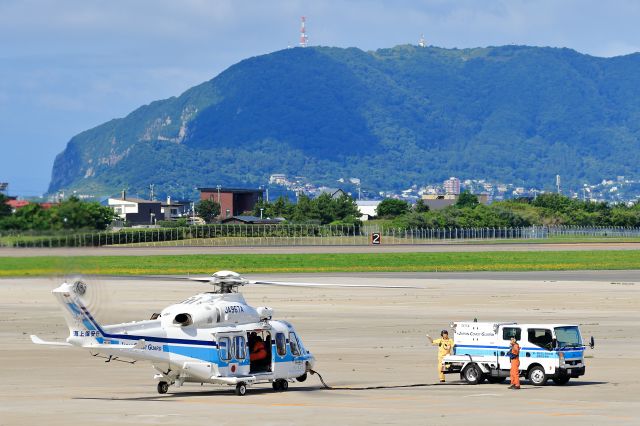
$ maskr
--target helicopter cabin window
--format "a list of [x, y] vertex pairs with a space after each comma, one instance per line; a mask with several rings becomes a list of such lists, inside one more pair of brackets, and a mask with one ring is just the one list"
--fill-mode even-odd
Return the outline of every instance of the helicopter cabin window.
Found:
[[550, 329], [542, 329], [536, 328], [534, 329], [528, 329], [528, 341], [533, 344], [548, 350], [551, 350], [553, 346], [553, 339], [552, 334]]
[[513, 336], [518, 342], [521, 338], [521, 329], [516, 327], [504, 327], [503, 330], [503, 340], [510, 340]]
[[219, 356], [221, 360], [226, 361], [227, 361], [231, 359], [230, 349], [229, 351], [230, 345], [230, 339], [227, 337], [222, 337], [221, 339], [220, 337], [218, 344]]
[[276, 344], [277, 354], [280, 356], [285, 356], [286, 354], [286, 339], [284, 334], [282, 333], [277, 333], [276, 336]]
[[239, 360], [245, 359], [246, 355], [246, 347], [245, 338], [242, 336], [235, 336], [234, 339], [234, 346], [235, 358]]
[[292, 355], [296, 356], [300, 356], [300, 351], [296, 335], [295, 333], [291, 333], [289, 334], [290, 346]]

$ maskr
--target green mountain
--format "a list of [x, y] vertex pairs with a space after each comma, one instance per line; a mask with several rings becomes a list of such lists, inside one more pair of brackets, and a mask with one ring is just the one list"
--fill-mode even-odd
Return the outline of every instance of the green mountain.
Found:
[[255, 186], [266, 183], [272, 172], [303, 176], [316, 183], [334, 185], [339, 177], [359, 177], [366, 189], [389, 189], [440, 181], [450, 176], [487, 179], [552, 187], [556, 173], [562, 175], [563, 185], [579, 185], [621, 175], [634, 175], [640, 162], [640, 54], [609, 58], [591, 57], [569, 49], [511, 46], [465, 49], [421, 48], [409, 45], [374, 51], [321, 47], [288, 49], [240, 61], [212, 79], [175, 97], [141, 107], [124, 118], [111, 121], [73, 137], [55, 161], [49, 191], [74, 189], [106, 194], [128, 187], [130, 191], [145, 190], [151, 182], [165, 194], [192, 193], [194, 186], [231, 185]]

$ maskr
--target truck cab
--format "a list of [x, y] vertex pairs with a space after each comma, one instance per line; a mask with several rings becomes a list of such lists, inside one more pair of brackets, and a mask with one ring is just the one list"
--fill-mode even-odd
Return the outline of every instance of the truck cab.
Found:
[[520, 347], [520, 375], [530, 380], [532, 384], [539, 386], [545, 384], [551, 378], [558, 386], [568, 383], [571, 378], [576, 378], [585, 374], [584, 355], [585, 346], [578, 326], [569, 324], [531, 324], [461, 322], [454, 324], [454, 354], [445, 357], [442, 362], [446, 373], [460, 373], [462, 379], [472, 384], [480, 383], [486, 380], [493, 383], [503, 382], [509, 375], [511, 364], [508, 354], [510, 347], [510, 339], [514, 336]]

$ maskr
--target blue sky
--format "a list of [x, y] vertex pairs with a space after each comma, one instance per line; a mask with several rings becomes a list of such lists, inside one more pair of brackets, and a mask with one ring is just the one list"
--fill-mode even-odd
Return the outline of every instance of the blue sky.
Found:
[[640, 0], [505, 0], [343, 1], [142, 0], [0, 0], [0, 181], [9, 181], [11, 194], [38, 195], [46, 192], [54, 159], [73, 135], [114, 118], [122, 117], [143, 104], [179, 94], [194, 85], [210, 79], [229, 66], [244, 58], [276, 51], [298, 43], [299, 16], [306, 15], [310, 45], [357, 47], [368, 50], [416, 42], [422, 32], [429, 44], [442, 47], [470, 47], [511, 44], [566, 47], [597, 56], [616, 56], [640, 51]]

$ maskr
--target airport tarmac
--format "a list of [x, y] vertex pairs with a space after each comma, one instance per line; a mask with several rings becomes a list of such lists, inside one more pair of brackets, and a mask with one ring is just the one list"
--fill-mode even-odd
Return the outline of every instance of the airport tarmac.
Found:
[[350, 245], [278, 246], [215, 247], [195, 246], [157, 247], [92, 247], [48, 248], [16, 248], [0, 247], [0, 257], [68, 256], [140, 256], [163, 255], [214, 254], [285, 254], [308, 253], [382, 253], [425, 252], [460, 252], [515, 251], [575, 251], [608, 250], [640, 250], [640, 242], [548, 243], [528, 243], [524, 242], [514, 243], [464, 243], [445, 242], [429, 244], [383, 245], [355, 246]]
[[[479, 275], [354, 274], [304, 275], [305, 281], [362, 284], [367, 283], [416, 285], [420, 289], [337, 289], [261, 287], [246, 287], [243, 292], [249, 304], [273, 306], [276, 318], [288, 319], [295, 325], [307, 348], [317, 357], [316, 369], [335, 390], [323, 389], [317, 377], [312, 376], [305, 382], [292, 384], [287, 393], [274, 393], [269, 386], [251, 387], [246, 397], [236, 397], [230, 388], [192, 385], [171, 389], [168, 395], [157, 395], [151, 366], [144, 364], [105, 363], [80, 349], [31, 345], [29, 334], [36, 334], [45, 340], [64, 339], [68, 333], [58, 307], [48, 290], [59, 284], [49, 279], [0, 279], [0, 364], [4, 372], [0, 385], [0, 425], [46, 424], [53, 425], [86, 424], [96, 425], [131, 424], [229, 424], [278, 425], [301, 424], [434, 424], [459, 425], [534, 424], [638, 424], [640, 420], [640, 327], [640, 275], [636, 272], [590, 271], [588, 281], [563, 273], [513, 275], [502, 279]], [[579, 323], [585, 337], [595, 335], [596, 349], [586, 351], [587, 375], [564, 386], [534, 387], [525, 382], [521, 391], [507, 390], [507, 385], [463, 385], [454, 374], [445, 385], [437, 384], [436, 348], [427, 345], [425, 333], [435, 336], [452, 321], [475, 319], [482, 321], [554, 322]], [[103, 323], [146, 319], [153, 312], [208, 288], [204, 284], [91, 278], [89, 291], [93, 293], [89, 307]], [[300, 281], [300, 275], [270, 275], [268, 279]]]

